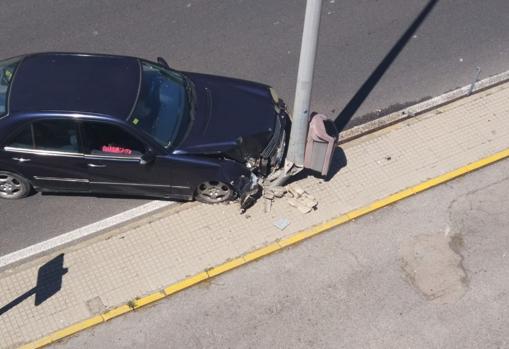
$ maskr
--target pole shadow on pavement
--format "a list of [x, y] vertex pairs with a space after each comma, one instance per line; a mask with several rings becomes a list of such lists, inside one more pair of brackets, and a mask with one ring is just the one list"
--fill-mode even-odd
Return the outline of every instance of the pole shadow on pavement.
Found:
[[336, 118], [335, 123], [336, 127], [340, 132], [343, 130], [362, 104], [366, 99], [395, 60], [421, 25], [431, 12], [439, 0], [430, 0], [413, 22], [399, 39], [380, 63]]
[[0, 316], [13, 308], [35, 294], [35, 306], [38, 306], [61, 290], [63, 275], [67, 274], [68, 269], [63, 267], [64, 258], [64, 254], [59, 255], [43, 265], [38, 270], [36, 286], [18, 297], [7, 304], [0, 309]]

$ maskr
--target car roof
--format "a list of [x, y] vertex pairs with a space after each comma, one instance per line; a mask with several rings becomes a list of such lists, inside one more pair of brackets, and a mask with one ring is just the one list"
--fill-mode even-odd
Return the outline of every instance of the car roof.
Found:
[[13, 113], [20, 112], [59, 111], [103, 114], [125, 119], [129, 117], [137, 98], [141, 79], [140, 64], [138, 58], [120, 56], [89, 54], [65, 53], [41, 53], [25, 56], [17, 68], [12, 82], [9, 99], [9, 112]]

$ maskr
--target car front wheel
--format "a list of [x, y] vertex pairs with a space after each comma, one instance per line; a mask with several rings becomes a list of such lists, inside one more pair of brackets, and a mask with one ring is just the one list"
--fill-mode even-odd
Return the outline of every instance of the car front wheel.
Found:
[[208, 181], [202, 183], [197, 187], [195, 197], [198, 201], [211, 204], [225, 202], [234, 198], [234, 189], [229, 185], [220, 181]]
[[30, 183], [23, 177], [19, 175], [9, 172], [4, 171], [0, 171], [0, 198], [7, 199], [18, 199], [26, 197], [30, 193], [31, 187]]

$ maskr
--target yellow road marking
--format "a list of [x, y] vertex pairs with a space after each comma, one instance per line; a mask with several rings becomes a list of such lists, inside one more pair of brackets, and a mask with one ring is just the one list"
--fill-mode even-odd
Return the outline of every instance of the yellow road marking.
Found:
[[132, 309], [129, 305], [125, 304], [123, 305], [107, 311], [102, 314], [103, 320], [107, 321], [116, 317], [124, 314], [131, 311]]
[[147, 296], [139, 298], [134, 301], [134, 308], [136, 309], [144, 306], [159, 300], [167, 296], [166, 295], [166, 294], [162, 292], [156, 292]]
[[22, 349], [35, 349], [43, 347], [47, 345], [51, 344], [52, 340], [51, 339], [51, 334], [40, 339], [24, 345], [19, 348]]
[[57, 331], [50, 335], [51, 343], [74, 334], [81, 331], [92, 327], [104, 321], [101, 315], [95, 316], [62, 329]]
[[243, 256], [246, 262], [250, 262], [270, 254], [282, 248], [281, 247], [278, 243], [273, 243], [271, 244], [254, 251], [250, 252]]
[[245, 258], [240, 257], [222, 264], [211, 269], [207, 272], [209, 276], [209, 277], [213, 277], [217, 275], [221, 274], [225, 272], [238, 267], [247, 262], [243, 259]]
[[168, 296], [172, 294], [176, 293], [184, 289], [194, 285], [200, 282], [205, 280], [209, 277], [207, 273], [206, 272], [202, 272], [198, 274], [190, 277], [171, 285], [164, 289], [164, 293]]

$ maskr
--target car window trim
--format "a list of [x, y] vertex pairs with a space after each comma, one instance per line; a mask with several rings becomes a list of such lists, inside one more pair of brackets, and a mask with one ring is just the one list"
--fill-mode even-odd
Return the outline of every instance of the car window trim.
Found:
[[54, 156], [77, 157], [82, 157], [86, 154], [84, 154], [80, 152], [67, 152], [52, 150], [35, 149], [25, 148], [14, 147], [8, 146], [6, 146], [3, 148], [5, 152], [6, 151], [18, 153], [23, 153], [37, 155], [50, 156]]
[[83, 153], [84, 157], [88, 159], [107, 160], [129, 160], [133, 161], [134, 160], [139, 161], [141, 158], [141, 156], [121, 156], [111, 155], [91, 154], [87, 154]]
[[139, 57], [137, 60], [139, 72], [139, 79], [137, 93], [130, 111], [126, 120], [130, 120], [131, 117], [137, 105], [138, 100], [140, 95], [141, 90], [143, 73], [142, 65], [142, 61]]

